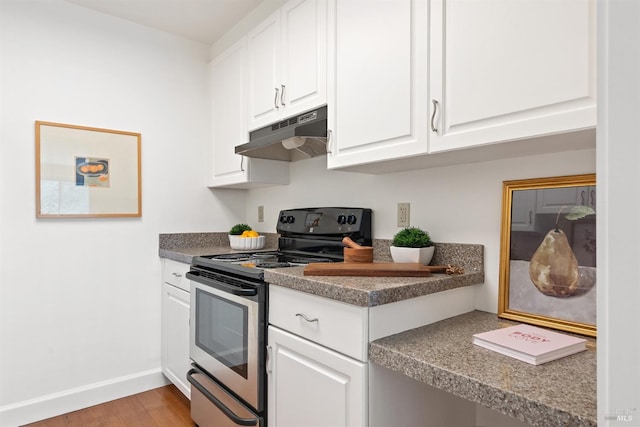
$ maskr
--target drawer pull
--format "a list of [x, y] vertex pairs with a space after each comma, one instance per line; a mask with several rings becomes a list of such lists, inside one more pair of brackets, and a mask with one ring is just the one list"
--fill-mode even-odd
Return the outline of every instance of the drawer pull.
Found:
[[310, 318], [304, 314], [302, 313], [296, 313], [295, 316], [297, 317], [301, 317], [306, 321], [310, 323], [314, 322], [318, 322], [318, 318]]
[[177, 278], [181, 278], [182, 276], [182, 274], [179, 274], [175, 272], [173, 272], [172, 275]]

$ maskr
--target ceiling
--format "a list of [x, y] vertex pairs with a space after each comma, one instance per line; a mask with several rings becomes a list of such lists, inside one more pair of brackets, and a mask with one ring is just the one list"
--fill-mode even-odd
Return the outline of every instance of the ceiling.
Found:
[[258, 5], [263, 0], [65, 0], [72, 3], [146, 26], [178, 35], [207, 44], [212, 44], [217, 40], [236, 23]]

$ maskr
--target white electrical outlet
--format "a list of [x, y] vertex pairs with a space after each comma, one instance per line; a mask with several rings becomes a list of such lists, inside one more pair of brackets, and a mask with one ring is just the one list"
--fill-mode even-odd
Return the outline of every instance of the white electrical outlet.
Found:
[[264, 222], [264, 206], [258, 206], [258, 222]]
[[398, 203], [397, 210], [397, 227], [410, 227], [410, 203]]

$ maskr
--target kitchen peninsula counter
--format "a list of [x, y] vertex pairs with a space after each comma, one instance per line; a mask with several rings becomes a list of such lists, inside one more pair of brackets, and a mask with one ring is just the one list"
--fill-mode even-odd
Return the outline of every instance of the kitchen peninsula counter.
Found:
[[535, 366], [472, 344], [472, 338], [474, 334], [513, 325], [518, 323], [500, 319], [494, 314], [478, 311], [468, 313], [377, 340], [369, 344], [369, 357], [371, 362], [405, 375], [416, 380], [536, 426], [597, 426], [596, 383], [596, 345], [594, 339], [589, 338], [586, 351], [540, 365]]
[[350, 304], [365, 307], [372, 307], [405, 300], [448, 290], [482, 283], [484, 279], [483, 272], [471, 272], [458, 275], [434, 274], [430, 277], [371, 277], [349, 276], [304, 276], [304, 267], [289, 267], [289, 268], [265, 270], [265, 280], [269, 283]]
[[[335, 276], [303, 276], [304, 267], [290, 267], [264, 270], [265, 282], [354, 305], [365, 307], [371, 307], [405, 300], [457, 288], [484, 283], [483, 258], [483, 245], [436, 243], [436, 248], [432, 264], [437, 265], [451, 264], [464, 268], [464, 273], [454, 275], [434, 274], [430, 277], [357, 277]], [[191, 263], [193, 257], [201, 255], [210, 255], [237, 252], [230, 249], [227, 236], [223, 233], [187, 233], [183, 234], [160, 234], [159, 256], [185, 263]], [[391, 262], [388, 252], [389, 240], [375, 240], [374, 245], [374, 261]], [[277, 235], [267, 235], [266, 249], [277, 249]]]

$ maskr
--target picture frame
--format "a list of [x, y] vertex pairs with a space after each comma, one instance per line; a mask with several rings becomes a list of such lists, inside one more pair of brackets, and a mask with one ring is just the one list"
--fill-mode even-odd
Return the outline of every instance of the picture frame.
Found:
[[142, 212], [141, 167], [141, 133], [130, 132], [41, 121], [35, 121], [36, 159], [36, 218], [141, 217]]
[[579, 175], [505, 181], [503, 185], [498, 317], [594, 337], [596, 336], [596, 205], [596, 174]]

